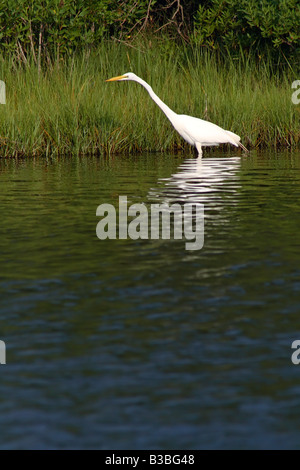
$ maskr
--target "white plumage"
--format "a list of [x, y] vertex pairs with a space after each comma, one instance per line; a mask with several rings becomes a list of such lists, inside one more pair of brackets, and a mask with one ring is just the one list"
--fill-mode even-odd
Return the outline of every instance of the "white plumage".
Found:
[[225, 143], [229, 143], [235, 146], [240, 146], [243, 150], [247, 151], [247, 150], [240, 141], [240, 137], [232, 132], [224, 129], [208, 121], [186, 115], [177, 114], [168, 107], [154, 92], [149, 84], [133, 73], [129, 72], [129, 73], [106, 80], [109, 81], [122, 81], [129, 80], [134, 81], [142, 85], [148, 92], [150, 96], [165, 114], [168, 118], [177, 132], [191, 145], [193, 145], [197, 148], [198, 154], [201, 158], [202, 154], [202, 146], [213, 146]]

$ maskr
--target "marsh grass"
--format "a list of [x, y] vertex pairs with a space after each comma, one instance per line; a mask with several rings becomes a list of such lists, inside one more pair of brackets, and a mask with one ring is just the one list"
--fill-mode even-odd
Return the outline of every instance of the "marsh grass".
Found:
[[59, 62], [47, 63], [40, 71], [30, 57], [25, 66], [15, 62], [13, 58], [0, 60], [0, 78], [6, 82], [6, 105], [0, 105], [0, 143], [2, 156], [58, 155], [68, 153], [78, 154], [89, 153], [104, 155], [124, 152], [192, 150], [173, 129], [170, 123], [149, 96], [144, 88], [133, 82], [106, 83], [105, 79], [131, 70], [150, 83], [156, 93], [176, 112], [200, 117], [211, 121], [240, 135], [244, 144], [250, 148], [272, 146], [290, 147], [299, 145], [299, 131], [300, 105], [294, 105], [291, 100], [291, 82], [300, 77], [289, 67], [281, 71], [273, 64], [266, 62], [259, 64], [243, 56], [237, 61], [228, 56], [222, 58], [202, 50], [176, 46], [166, 41], [153, 43], [145, 41], [131, 46], [105, 42], [94, 54], [74, 56]]

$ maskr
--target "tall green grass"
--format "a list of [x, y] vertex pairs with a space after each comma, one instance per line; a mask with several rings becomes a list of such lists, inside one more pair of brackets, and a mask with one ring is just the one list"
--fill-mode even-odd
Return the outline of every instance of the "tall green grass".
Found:
[[17, 63], [13, 58], [1, 58], [0, 63], [0, 78], [6, 82], [6, 105], [0, 105], [0, 155], [5, 156], [57, 155], [67, 153], [80, 154], [85, 153], [110, 154], [123, 152], [128, 153], [147, 151], [176, 151], [190, 148], [173, 129], [166, 117], [151, 99], [144, 88], [133, 82], [105, 83], [106, 78], [132, 71], [150, 83], [156, 93], [176, 112], [195, 116], [209, 120], [240, 135], [243, 143], [250, 148], [266, 146], [298, 146], [300, 138], [300, 105], [292, 104], [292, 81], [299, 78], [291, 66], [283, 72], [270, 62], [258, 63], [242, 56], [238, 61], [229, 57], [218, 57], [201, 49], [178, 47], [166, 41], [158, 42], [145, 41], [140, 44], [125, 45], [106, 42], [91, 55], [75, 55], [59, 62], [48, 63], [40, 69], [29, 58], [26, 65]]

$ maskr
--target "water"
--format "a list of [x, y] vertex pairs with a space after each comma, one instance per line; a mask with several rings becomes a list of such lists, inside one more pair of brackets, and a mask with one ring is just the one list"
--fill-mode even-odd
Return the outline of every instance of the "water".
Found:
[[[133, 158], [117, 157], [106, 160], [89, 158], [61, 160], [57, 162], [40, 160], [0, 160], [1, 216], [0, 337], [6, 344], [7, 364], [1, 366], [1, 449], [85, 448], [112, 449], [159, 449], [300, 448], [300, 367], [291, 363], [292, 342], [300, 338], [300, 153], [252, 154], [248, 157], [233, 153], [204, 158], [201, 163], [196, 159], [162, 155], [146, 155]], [[149, 207], [152, 202], [202, 202], [205, 207], [205, 240], [203, 250], [187, 251], [183, 240], [99, 240], [96, 236], [96, 206], [105, 202], [117, 207], [119, 195], [127, 195], [129, 203], [143, 202]]]

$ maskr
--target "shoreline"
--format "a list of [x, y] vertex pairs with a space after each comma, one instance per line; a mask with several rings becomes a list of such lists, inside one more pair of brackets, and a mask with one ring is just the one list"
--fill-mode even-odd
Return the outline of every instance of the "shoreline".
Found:
[[234, 59], [229, 56], [222, 61], [213, 53], [193, 48], [171, 47], [166, 54], [166, 44], [156, 45], [144, 51], [124, 45], [103, 43], [93, 54], [74, 54], [68, 58], [38, 67], [33, 60], [28, 60], [26, 66], [17, 64], [9, 57], [0, 62], [0, 78], [6, 84], [6, 104], [0, 104], [0, 157], [27, 156], [58, 156], [66, 153], [102, 155], [123, 154], [135, 154], [143, 152], [177, 152], [183, 150], [192, 153], [193, 149], [181, 139], [163, 114], [140, 85], [135, 83], [121, 83], [109, 84], [104, 81], [112, 76], [132, 71], [147, 81], [160, 98], [178, 114], [186, 114], [210, 121], [239, 135], [243, 144], [251, 150], [260, 148], [295, 149], [300, 147], [300, 104], [293, 103], [292, 95], [296, 96], [297, 89], [291, 87], [297, 76], [291, 69], [279, 70], [265, 59], [262, 63]]

